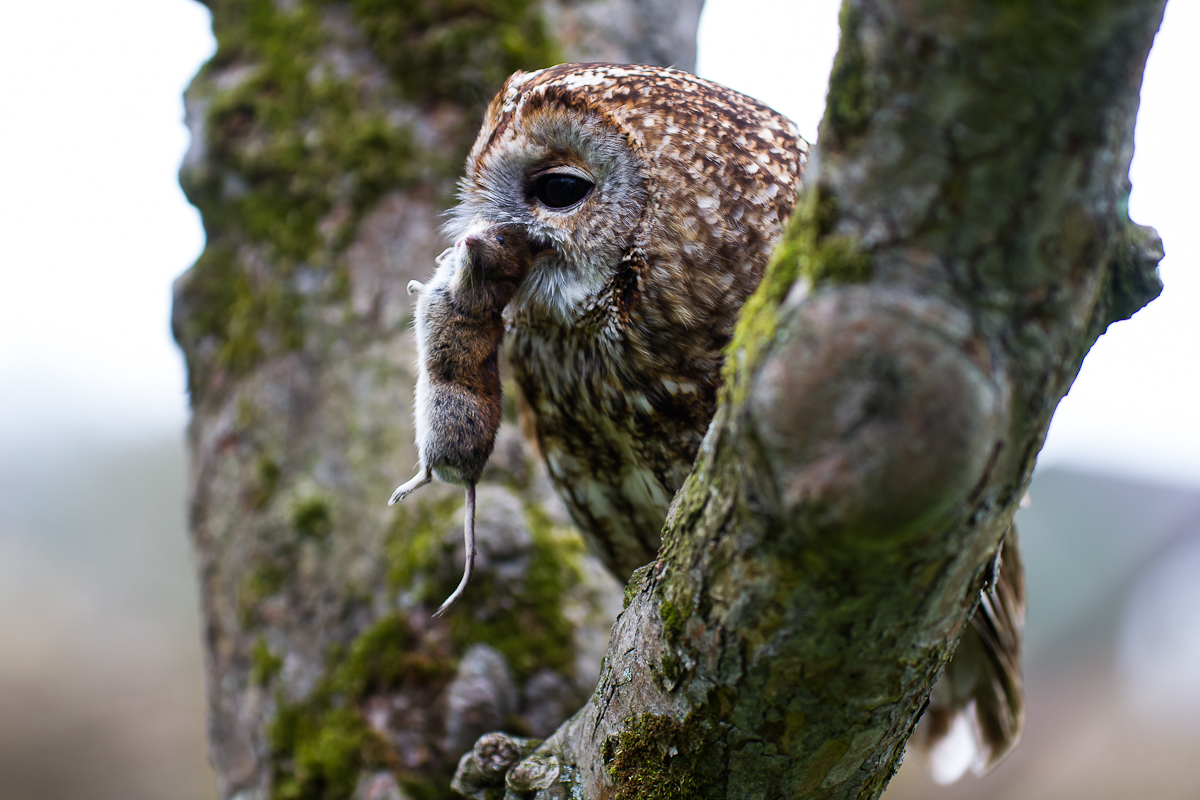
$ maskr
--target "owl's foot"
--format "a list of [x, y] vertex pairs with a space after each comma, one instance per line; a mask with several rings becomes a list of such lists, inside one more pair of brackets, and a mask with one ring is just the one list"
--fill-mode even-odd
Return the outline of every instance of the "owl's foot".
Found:
[[393, 505], [407, 497], [414, 490], [429, 483], [432, 478], [432, 473], [427, 467], [423, 466], [414, 478], [398, 487], [391, 496], [388, 505]]
[[424, 288], [424, 284], [416, 280], [410, 280], [408, 283], [406, 288], [409, 295], [420, 292]]

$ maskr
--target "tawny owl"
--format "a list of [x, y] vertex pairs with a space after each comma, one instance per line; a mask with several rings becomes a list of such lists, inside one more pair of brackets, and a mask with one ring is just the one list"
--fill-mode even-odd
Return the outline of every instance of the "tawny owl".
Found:
[[[654, 558], [670, 501], [685, 479], [714, 411], [722, 358], [739, 310], [759, 281], [799, 191], [808, 148], [792, 122], [751, 98], [678, 70], [634, 65], [570, 64], [512, 76], [491, 104], [468, 160], [451, 232], [458, 234], [481, 222], [521, 226], [536, 257], [510, 308], [509, 359], [536, 428], [537, 443], [554, 485], [595, 551], [621, 580]], [[1022, 703], [1016, 657], [1021, 607], [1019, 560], [1006, 560], [999, 579], [1005, 594], [983, 604], [974, 629], [982, 632], [955, 661], [969, 668], [958, 680], [951, 669], [932, 699], [925, 730], [930, 743], [951, 742], [956, 712], [962, 708], [977, 747], [963, 767], [994, 764], [1019, 733]]]

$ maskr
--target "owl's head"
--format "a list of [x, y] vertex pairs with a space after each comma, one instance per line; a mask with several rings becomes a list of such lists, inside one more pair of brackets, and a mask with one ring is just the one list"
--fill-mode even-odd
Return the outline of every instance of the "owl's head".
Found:
[[479, 221], [523, 227], [534, 254], [533, 265], [514, 302], [519, 308], [540, 309], [566, 322], [579, 314], [622, 270], [632, 270], [641, 288], [683, 282], [720, 291], [721, 276], [740, 263], [764, 262], [793, 203], [807, 147], [790, 121], [748, 97], [681, 71], [647, 66], [569, 63], [537, 72], [513, 74], [489, 107], [460, 184], [461, 201], [448, 228], [455, 239]]

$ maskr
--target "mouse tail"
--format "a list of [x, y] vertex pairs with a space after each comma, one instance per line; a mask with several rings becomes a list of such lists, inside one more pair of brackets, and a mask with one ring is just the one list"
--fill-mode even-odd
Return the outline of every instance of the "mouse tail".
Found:
[[466, 505], [464, 527], [465, 551], [465, 561], [463, 577], [454, 592], [447, 598], [433, 615], [434, 618], [440, 617], [454, 605], [462, 596], [473, 574], [475, 557], [475, 510], [476, 488], [474, 483], [469, 483], [466, 489]]

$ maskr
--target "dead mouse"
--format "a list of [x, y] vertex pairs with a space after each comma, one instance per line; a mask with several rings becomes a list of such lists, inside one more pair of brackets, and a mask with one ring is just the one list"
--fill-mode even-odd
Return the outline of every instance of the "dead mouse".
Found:
[[465, 567], [461, 583], [433, 615], [440, 616], [461, 597], [472, 575], [475, 555], [475, 488], [493, 448], [503, 411], [497, 353], [504, 337], [503, 307], [513, 298], [533, 259], [528, 241], [521, 228], [493, 225], [468, 234], [438, 257], [436, 273], [426, 285], [411, 280], [407, 291], [418, 294], [415, 317], [419, 372], [414, 401], [415, 432], [421, 467], [414, 478], [396, 489], [388, 504], [394, 504], [435, 477], [443, 481], [466, 486]]

